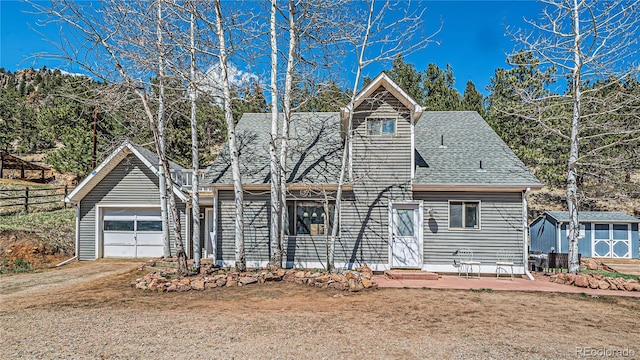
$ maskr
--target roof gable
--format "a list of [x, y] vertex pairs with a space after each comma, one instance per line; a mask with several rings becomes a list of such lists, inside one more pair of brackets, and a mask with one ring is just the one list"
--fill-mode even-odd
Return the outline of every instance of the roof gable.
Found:
[[411, 111], [411, 117], [413, 121], [417, 121], [420, 117], [423, 111], [422, 107], [418, 103], [383, 72], [381, 72], [378, 76], [369, 83], [365, 88], [361, 90], [355, 98], [353, 103], [342, 109], [341, 110], [341, 115], [344, 122], [348, 119], [350, 113], [360, 105], [374, 93], [378, 88], [382, 87], [395, 97], [407, 108]]
[[[126, 140], [115, 150], [79, 184], [64, 200], [65, 202], [76, 203], [80, 201], [116, 167], [127, 155], [132, 154], [136, 157], [152, 171], [154, 175], [159, 176], [159, 171], [156, 165], [158, 159], [157, 155], [149, 151], [138, 145], [133, 144]], [[174, 193], [183, 201], [187, 201], [188, 197], [174, 185]], [[171, 169], [177, 164], [170, 164]]]

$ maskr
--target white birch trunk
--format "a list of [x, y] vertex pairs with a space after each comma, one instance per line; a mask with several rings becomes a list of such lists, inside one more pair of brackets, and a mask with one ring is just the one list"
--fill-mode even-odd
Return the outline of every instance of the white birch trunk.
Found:
[[343, 150], [340, 173], [336, 195], [336, 200], [333, 221], [333, 225], [329, 242], [327, 270], [330, 272], [334, 271], [335, 255], [335, 245], [338, 235], [339, 221], [340, 217], [343, 186], [345, 181], [348, 164], [352, 155], [349, 151], [349, 146], [351, 142], [353, 114], [355, 110], [353, 106], [355, 100], [364, 62], [365, 51], [368, 44], [370, 32], [371, 32], [375, 1], [372, 0], [369, 10], [365, 35], [363, 40], [358, 58], [356, 76], [350, 101], [351, 109], [346, 126], [345, 137], [343, 145]]
[[246, 271], [246, 266], [244, 239], [243, 198], [243, 188], [239, 164], [239, 154], [237, 149], [235, 127], [232, 114], [231, 99], [227, 67], [227, 56], [225, 42], [225, 36], [223, 31], [222, 14], [220, 0], [215, 0], [216, 24], [216, 29], [219, 43], [220, 63], [221, 75], [223, 90], [223, 96], [225, 119], [227, 127], [229, 149], [231, 160], [231, 166], [233, 179], [236, 211], [235, 248], [235, 266], [237, 271]]
[[574, 28], [573, 45], [574, 65], [572, 73], [573, 109], [571, 125], [570, 148], [570, 154], [568, 162], [567, 189], [567, 204], [570, 218], [567, 236], [568, 242], [569, 273], [579, 273], [578, 246], [579, 229], [578, 206], [578, 195], [577, 178], [579, 129], [581, 114], [581, 75], [582, 61], [580, 44], [581, 40], [579, 10], [579, 6], [577, 0], [573, 0], [573, 6], [572, 13]]
[[198, 138], [197, 117], [195, 73], [196, 62], [195, 45], [195, 16], [193, 12], [196, 10], [192, 8], [190, 16], [190, 92], [191, 112], [190, 116], [191, 124], [191, 130], [192, 170], [192, 240], [194, 252], [194, 267], [197, 272], [200, 268], [201, 251], [200, 232], [200, 215], [199, 192], [199, 151]]
[[[157, 11], [158, 20], [157, 25], [157, 41], [159, 60], [158, 58], [159, 84], [158, 107], [157, 119], [158, 137], [159, 148], [157, 149], [158, 153], [165, 154], [164, 123], [165, 104], [164, 102], [165, 98], [162, 73], [164, 72], [163, 65], [163, 57], [161, 44], [162, 40], [161, 26], [162, 12], [162, 2], [159, 0]], [[164, 257], [171, 257], [169, 229], [170, 228], [167, 204], [167, 181], [161, 156], [159, 156], [159, 161], [158, 165], [159, 171], [159, 188], [162, 226], [163, 246], [163, 253]]]
[[278, 160], [276, 149], [276, 143], [278, 136], [278, 101], [277, 78], [278, 55], [276, 32], [277, 0], [271, 0], [270, 34], [271, 56], [271, 82], [270, 86], [271, 94], [271, 135], [269, 147], [270, 159], [270, 201], [271, 205], [270, 224], [270, 242], [271, 252], [270, 265], [278, 267], [282, 267], [282, 246], [280, 228], [285, 223], [281, 223], [281, 214], [282, 208], [280, 196], [280, 176]]
[[287, 59], [287, 64], [285, 76], [285, 87], [283, 99], [283, 105], [284, 117], [283, 122], [280, 155], [280, 187], [281, 221], [280, 234], [281, 248], [284, 248], [284, 242], [286, 238], [286, 227], [288, 214], [286, 205], [287, 197], [287, 184], [286, 186], [287, 176], [286, 167], [288, 152], [289, 126], [291, 119], [291, 115], [292, 91], [295, 49], [297, 45], [297, 38], [295, 18], [295, 5], [293, 0], [289, 0], [288, 12], [289, 14], [289, 43]]
[[[168, 160], [166, 156], [164, 130], [164, 117], [165, 113], [164, 100], [165, 93], [164, 82], [165, 73], [164, 72], [164, 49], [161, 23], [162, 21], [162, 1], [158, 1], [157, 45], [158, 57], [158, 78], [159, 90], [158, 101], [159, 103], [157, 121], [155, 125], [152, 120], [151, 126], [155, 136], [156, 150], [160, 161], [159, 172], [160, 178], [164, 177], [165, 182], [164, 187], [160, 184], [160, 191], [164, 190], [166, 199], [168, 198], [168, 206], [171, 212], [171, 218], [175, 235], [175, 249], [178, 262], [178, 275], [183, 276], [187, 275], [188, 271], [181, 230], [181, 221], [177, 209]], [[150, 110], [146, 102], [145, 107]]]

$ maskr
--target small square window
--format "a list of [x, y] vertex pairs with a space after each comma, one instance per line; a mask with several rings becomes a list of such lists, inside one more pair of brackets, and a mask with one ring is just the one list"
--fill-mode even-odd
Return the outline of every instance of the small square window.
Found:
[[479, 229], [480, 207], [478, 202], [455, 202], [451, 201], [449, 207], [449, 228], [456, 229]]
[[367, 126], [367, 135], [372, 136], [384, 136], [395, 135], [396, 129], [396, 120], [389, 118], [370, 118], [366, 120]]

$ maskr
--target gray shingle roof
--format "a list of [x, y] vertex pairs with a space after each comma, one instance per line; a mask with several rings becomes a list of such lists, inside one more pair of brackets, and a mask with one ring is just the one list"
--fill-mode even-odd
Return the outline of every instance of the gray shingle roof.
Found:
[[[415, 134], [416, 159], [425, 159], [423, 164], [417, 163], [414, 184], [443, 185], [504, 185], [541, 186], [538, 180], [484, 120], [478, 113], [469, 111], [440, 111], [438, 112], [424, 112], [416, 125]], [[478, 171], [481, 163], [484, 171]], [[444, 147], [440, 146], [443, 138]]]
[[[151, 151], [140, 145], [134, 144], [135, 143], [130, 143], [138, 152], [152, 164], [154, 165], [156, 169], [159, 162], [159, 158], [155, 152]], [[181, 166], [169, 160], [169, 167], [173, 170], [185, 170]]]
[[[339, 113], [297, 113], [293, 114], [290, 129], [290, 155], [287, 162], [288, 183], [317, 183], [334, 184], [338, 182], [341, 159], [342, 140], [340, 134], [340, 118]], [[269, 183], [270, 176], [269, 163], [269, 149], [271, 122], [271, 114], [246, 113], [237, 124], [236, 129], [242, 178], [243, 184], [262, 184]], [[214, 162], [208, 169], [203, 180], [204, 184], [232, 184], [231, 163], [227, 145], [225, 145]]]
[[[592, 222], [604, 222], [633, 223], [640, 223], [640, 220], [625, 213], [619, 212], [596, 211], [597, 212], [578, 212], [579, 222], [591, 223]], [[559, 222], [567, 222], [570, 220], [568, 211], [548, 211], [547, 214], [555, 219]]]
[[[439, 185], [542, 186], [536, 178], [480, 116], [475, 112], [424, 112], [417, 124], [415, 130], [416, 170], [414, 184]], [[295, 113], [293, 119], [291, 134], [292, 153], [288, 162], [289, 182], [326, 183], [337, 183], [338, 179], [342, 144], [340, 133], [340, 113]], [[242, 178], [245, 184], [269, 184], [269, 139], [271, 114], [243, 114], [237, 126]], [[226, 145], [207, 172], [203, 180], [203, 184], [232, 184], [228, 149]], [[440, 147], [441, 136], [444, 136], [445, 149]], [[485, 172], [477, 172], [481, 160]]]

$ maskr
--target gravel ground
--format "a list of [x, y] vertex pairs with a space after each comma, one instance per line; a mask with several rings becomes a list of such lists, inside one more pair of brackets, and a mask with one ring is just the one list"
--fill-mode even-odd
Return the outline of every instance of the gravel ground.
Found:
[[[640, 358], [638, 335], [640, 300], [636, 298], [594, 297], [570, 294], [413, 289], [384, 289], [359, 293], [347, 293], [305, 287], [287, 283], [271, 283], [184, 293], [150, 293], [131, 288], [129, 282], [142, 274], [133, 272], [66, 283], [44, 289], [35, 287], [2, 295], [0, 306], [0, 358], [55, 359], [295, 359], [505, 359], [577, 358], [576, 347], [634, 351], [632, 358]], [[91, 263], [84, 264], [86, 272], [91, 272]], [[0, 290], [6, 280], [0, 277]]]

